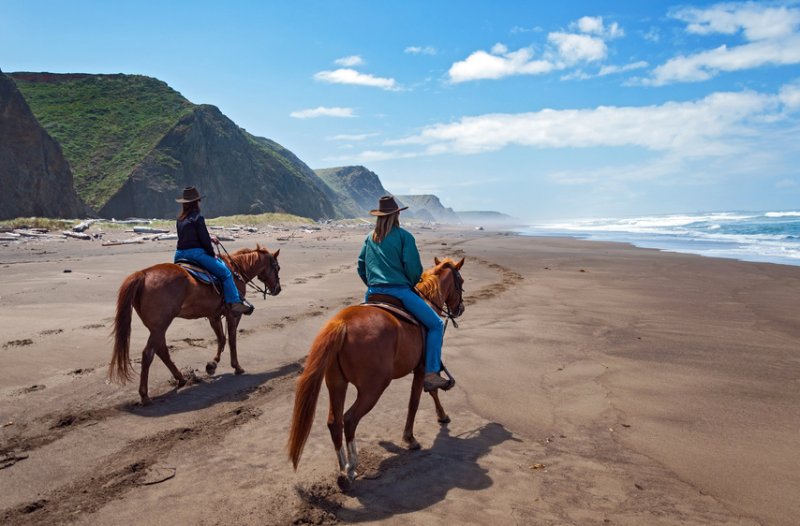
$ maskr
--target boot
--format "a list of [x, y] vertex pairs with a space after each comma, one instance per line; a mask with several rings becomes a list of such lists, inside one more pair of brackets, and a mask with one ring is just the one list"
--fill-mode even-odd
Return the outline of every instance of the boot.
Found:
[[437, 373], [430, 372], [425, 375], [423, 382], [423, 388], [426, 393], [437, 389], [448, 390], [456, 383], [452, 379], [448, 380], [443, 378]]
[[228, 304], [228, 305], [232, 312], [239, 314], [250, 315], [254, 310], [254, 306], [245, 300], [243, 299], [239, 301], [241, 302]]

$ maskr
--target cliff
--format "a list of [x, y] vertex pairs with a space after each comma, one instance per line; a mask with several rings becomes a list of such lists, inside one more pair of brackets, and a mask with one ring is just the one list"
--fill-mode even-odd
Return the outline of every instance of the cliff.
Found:
[[[441, 223], [456, 224], [461, 222], [459, 216], [450, 208], [444, 207], [437, 196], [429, 194], [421, 195], [401, 195], [396, 197], [405, 205], [409, 207], [409, 211], [413, 213], [417, 219], [424, 220], [428, 215], [432, 216], [435, 221]], [[427, 211], [427, 214], [422, 213]]]
[[73, 218], [85, 215], [87, 209], [74, 190], [72, 173], [59, 145], [42, 127], [12, 80], [0, 71], [0, 189], [0, 219], [30, 216]]
[[174, 217], [178, 205], [173, 201], [185, 185], [196, 185], [206, 197], [203, 204], [204, 213], [209, 216], [245, 213], [284, 212], [314, 218], [334, 217], [338, 214], [315, 174], [289, 151], [270, 140], [252, 136], [237, 126], [214, 106], [194, 105], [163, 82], [146, 76], [31, 73], [16, 73], [12, 75], [41, 124], [63, 146], [64, 155], [74, 171], [76, 190], [81, 197], [104, 217]]
[[391, 194], [383, 186], [377, 174], [362, 166], [347, 166], [314, 170], [320, 179], [336, 193], [343, 198], [348, 206], [354, 208], [357, 216], [365, 216], [371, 210], [377, 207], [380, 197]]

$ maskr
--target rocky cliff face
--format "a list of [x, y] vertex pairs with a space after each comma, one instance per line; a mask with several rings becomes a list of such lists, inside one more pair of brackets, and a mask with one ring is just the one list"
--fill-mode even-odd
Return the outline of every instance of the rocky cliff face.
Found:
[[405, 206], [409, 206], [409, 211], [413, 213], [416, 219], [424, 220], [426, 215], [432, 216], [435, 221], [440, 223], [457, 224], [461, 222], [459, 216], [450, 208], [444, 207], [437, 196], [429, 194], [421, 195], [402, 195], [397, 197]]
[[358, 209], [359, 215], [367, 215], [369, 211], [376, 208], [380, 197], [390, 194], [382, 185], [378, 175], [363, 166], [348, 166], [342, 167], [315, 170], [316, 174], [329, 186], [336, 192], [350, 199]]
[[175, 217], [179, 207], [174, 200], [185, 186], [197, 186], [204, 196], [203, 211], [206, 216], [284, 212], [312, 218], [334, 217], [335, 213], [332, 203], [314, 183], [287, 160], [269, 151], [263, 139], [251, 136], [238, 127], [215, 107], [203, 105], [196, 107], [170, 130], [134, 169], [124, 184], [99, 212], [103, 217]]
[[73, 218], [85, 215], [87, 211], [85, 206], [74, 191], [71, 169], [58, 144], [40, 125], [13, 81], [0, 70], [0, 219], [30, 216]]

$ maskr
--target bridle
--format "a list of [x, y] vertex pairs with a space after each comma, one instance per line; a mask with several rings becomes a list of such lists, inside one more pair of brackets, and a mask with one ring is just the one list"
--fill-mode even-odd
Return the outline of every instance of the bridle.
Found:
[[[451, 321], [454, 328], [458, 329], [458, 324], [455, 320], [463, 314], [463, 308], [458, 314], [454, 314], [451, 310], [446, 298], [445, 298], [442, 305], [439, 305], [435, 302], [429, 299], [428, 300], [433, 306], [437, 308], [439, 312], [443, 313], [446, 319], [444, 329], [446, 329], [448, 321]], [[458, 269], [452, 264], [445, 265], [450, 269], [453, 275], [453, 279], [455, 290], [458, 294], [459, 302], [459, 306], [463, 305], [463, 280]]]
[[[233, 267], [234, 273], [248, 286], [258, 293], [262, 293], [264, 300], [268, 294], [272, 296], [275, 295], [266, 282], [264, 282], [264, 288], [262, 288], [252, 281], [254, 278], [249, 277], [244, 273], [239, 265], [235, 260], [228, 252], [222, 243], [217, 244], [219, 254], [219, 248], [222, 249]], [[272, 269], [276, 272], [276, 277], [277, 277], [279, 269], [277, 262], [273, 257], [271, 260]]]

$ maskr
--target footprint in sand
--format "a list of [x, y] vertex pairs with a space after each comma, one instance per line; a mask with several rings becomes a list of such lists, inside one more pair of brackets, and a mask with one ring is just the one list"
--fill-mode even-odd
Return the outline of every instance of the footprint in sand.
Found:
[[19, 340], [13, 340], [6, 342], [3, 346], [3, 348], [16, 347], [20, 347], [27, 346], [33, 344], [33, 339], [21, 339]]

